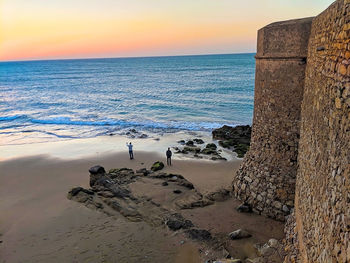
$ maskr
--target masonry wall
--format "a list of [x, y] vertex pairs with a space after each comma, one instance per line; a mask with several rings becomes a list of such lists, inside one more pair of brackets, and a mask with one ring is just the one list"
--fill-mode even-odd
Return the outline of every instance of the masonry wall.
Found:
[[255, 212], [280, 220], [284, 219], [294, 205], [295, 188], [300, 122], [300, 112], [303, 92], [308, 41], [311, 27], [312, 18], [301, 19], [274, 23], [263, 28], [258, 31], [258, 42], [256, 60], [255, 100], [251, 146], [233, 182], [233, 191], [239, 199], [252, 205]]
[[[289, 254], [285, 262], [299, 261], [304, 262], [350, 262], [350, 0], [338, 0], [325, 11], [314, 19], [309, 42], [304, 94], [301, 115], [301, 137], [299, 142], [298, 169], [296, 187], [295, 210], [295, 223], [287, 230], [288, 236], [287, 250]], [[293, 258], [293, 245], [298, 256]], [[291, 237], [294, 224], [294, 239]]]

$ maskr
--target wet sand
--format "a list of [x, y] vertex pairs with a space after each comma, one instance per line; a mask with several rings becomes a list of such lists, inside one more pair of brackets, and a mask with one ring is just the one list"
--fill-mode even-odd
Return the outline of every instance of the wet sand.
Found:
[[[77, 159], [61, 159], [43, 155], [12, 159], [0, 162], [0, 241], [0, 262], [200, 262], [197, 244], [163, 227], [153, 227], [144, 222], [130, 222], [122, 216], [110, 217], [97, 211], [91, 210], [81, 204], [66, 199], [67, 193], [72, 187], [79, 186], [88, 187], [89, 179], [88, 169], [98, 163], [107, 169], [125, 167], [136, 169], [145, 167], [150, 168], [153, 162], [165, 159], [159, 152], [135, 152], [135, 160], [129, 160], [126, 152], [101, 154]], [[238, 228], [246, 228], [256, 235], [254, 241], [265, 242], [271, 237], [282, 238], [283, 224], [255, 215], [237, 213], [234, 208], [240, 203], [231, 199], [211, 206], [185, 211], [184, 214], [196, 224], [215, 233], [226, 234]], [[224, 162], [186, 160], [174, 159], [172, 167], [166, 167], [164, 171], [183, 175], [187, 179], [202, 193], [211, 192], [223, 187], [228, 188], [241, 161], [236, 159]], [[244, 255], [251, 252], [242, 252], [245, 246], [233, 243], [239, 255]]]

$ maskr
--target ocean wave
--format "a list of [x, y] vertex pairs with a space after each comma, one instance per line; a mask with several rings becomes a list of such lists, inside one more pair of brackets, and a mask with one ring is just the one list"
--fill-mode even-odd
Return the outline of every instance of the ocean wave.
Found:
[[85, 120], [73, 120], [68, 117], [55, 117], [57, 118], [45, 119], [31, 119], [31, 122], [37, 124], [44, 124], [65, 125], [88, 126], [116, 126], [119, 128], [137, 127], [147, 129], [177, 130], [186, 130], [197, 131], [206, 130], [206, 131], [221, 127], [226, 124], [227, 125], [235, 126], [239, 124], [227, 123], [203, 122], [179, 122], [173, 121], [165, 123], [165, 122], [144, 121], [140, 121], [114, 120], [108, 119], [110, 120], [83, 121]]
[[14, 115], [10, 116], [0, 116], [0, 121], [12, 121], [23, 117], [26, 115]]

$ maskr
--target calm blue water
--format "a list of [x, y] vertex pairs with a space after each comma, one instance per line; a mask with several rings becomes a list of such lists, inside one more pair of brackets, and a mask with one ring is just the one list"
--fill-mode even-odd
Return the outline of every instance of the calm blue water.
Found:
[[210, 130], [225, 124], [233, 125], [242, 124], [250, 124], [252, 120], [255, 65], [254, 54], [236, 54], [230, 55], [181, 56], [173, 57], [131, 58], [70, 60], [15, 62], [0, 62], [0, 140], [9, 143], [25, 143], [27, 139], [39, 138], [45, 139], [94, 137], [112, 132], [116, 133], [132, 127], [141, 130], [169, 132], [180, 130]]

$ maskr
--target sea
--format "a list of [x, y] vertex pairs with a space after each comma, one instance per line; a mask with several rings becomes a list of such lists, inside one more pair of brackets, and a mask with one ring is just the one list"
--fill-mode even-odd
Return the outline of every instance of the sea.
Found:
[[28, 61], [18, 62], [0, 62], [0, 144], [5, 145], [87, 138], [116, 134], [124, 134], [131, 129], [153, 133], [170, 133], [180, 131], [210, 131], [223, 125], [243, 125], [252, 124], [254, 94], [255, 54], [245, 54], [205, 55], [156, 57], [85, 59]]

